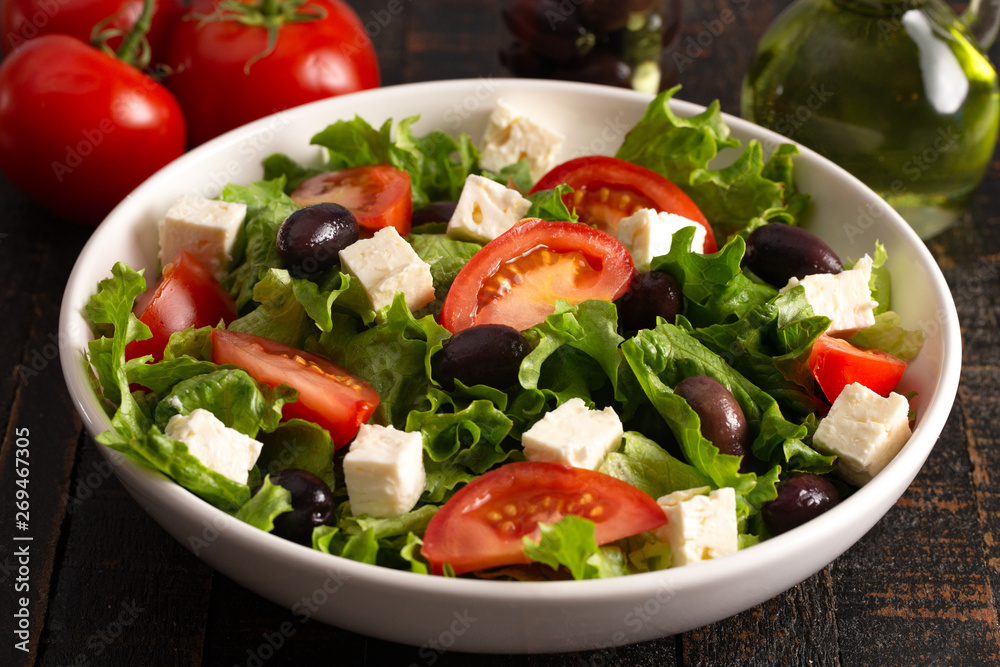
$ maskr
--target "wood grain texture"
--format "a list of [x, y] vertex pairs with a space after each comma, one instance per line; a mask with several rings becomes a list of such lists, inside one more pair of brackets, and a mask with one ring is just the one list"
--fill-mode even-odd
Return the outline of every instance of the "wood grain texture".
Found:
[[[1000, 156], [996, 156], [988, 177], [960, 224], [929, 243], [956, 297], [964, 341], [964, 368], [957, 402], [936, 449], [904, 497], [861, 541], [831, 565], [793, 589], [734, 617], [677, 637], [601, 651], [551, 656], [477, 656], [398, 645], [309, 621], [263, 599], [214, 572], [156, 525], [108, 472], [94, 442], [81, 433], [55, 363], [25, 380], [17, 370], [46, 345], [72, 259], [86, 240], [87, 230], [54, 221], [0, 178], [0, 430], [4, 436], [0, 459], [0, 640], [9, 646], [12, 590], [9, 572], [12, 491], [11, 432], [26, 425], [32, 432], [32, 488], [40, 492], [32, 509], [38, 560], [33, 562], [33, 654], [6, 660], [6, 648], [0, 654], [0, 664], [68, 665], [475, 665], [489, 666], [604, 665], [1000, 665], [997, 593], [1000, 588], [1000, 360]], [[352, 0], [379, 53], [383, 84], [447, 78], [503, 76], [496, 55], [505, 38], [497, 16], [500, 0]], [[739, 85], [758, 38], [788, 1], [701, 0], [685, 3], [676, 80], [683, 85], [682, 98], [704, 104], [719, 99], [725, 112], [739, 112]], [[736, 18], [710, 40], [702, 34], [727, 10]]]

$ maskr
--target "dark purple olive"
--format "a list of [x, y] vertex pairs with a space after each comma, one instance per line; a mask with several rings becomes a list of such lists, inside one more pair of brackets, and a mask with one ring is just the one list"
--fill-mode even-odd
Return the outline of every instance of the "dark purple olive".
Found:
[[571, 62], [559, 65], [553, 68], [552, 77], [565, 80], [582, 81], [627, 88], [631, 87], [631, 82], [633, 70], [618, 54], [606, 49], [596, 49], [590, 53]]
[[413, 211], [411, 219], [411, 225], [416, 226], [429, 223], [448, 222], [454, 213], [458, 202], [444, 201], [433, 202]]
[[516, 384], [521, 362], [530, 351], [530, 347], [521, 332], [507, 325], [495, 324], [483, 324], [464, 329], [445, 341], [443, 349], [432, 357], [432, 375], [445, 389], [452, 390], [457, 379], [469, 387], [480, 384], [500, 389], [506, 389]]
[[306, 206], [295, 211], [286, 218], [279, 228], [276, 239], [276, 248], [281, 265], [297, 278], [324, 271], [340, 265], [339, 252], [359, 239], [358, 224], [353, 214], [346, 208], [336, 203], [325, 202]]
[[762, 510], [762, 514], [765, 524], [774, 536], [794, 528], [825, 512], [839, 503], [840, 497], [836, 488], [828, 479], [812, 473], [797, 473], [778, 484], [776, 499], [765, 504]]
[[587, 27], [597, 33], [605, 33], [617, 31], [625, 28], [628, 22], [631, 10], [628, 2], [601, 0], [582, 0], [580, 4], [581, 22]]
[[747, 240], [743, 264], [764, 281], [778, 288], [785, 287], [791, 277], [802, 278], [808, 275], [823, 273], [837, 274], [843, 270], [842, 263], [834, 251], [816, 235], [802, 228], [782, 223], [771, 223], [758, 228], [751, 233]]
[[623, 330], [636, 331], [655, 327], [657, 315], [672, 324], [683, 309], [683, 298], [680, 282], [671, 274], [664, 271], [650, 271], [636, 274], [632, 279], [629, 290], [618, 302], [619, 321]]
[[579, 13], [575, 5], [557, 0], [511, 0], [509, 6], [501, 11], [501, 15], [512, 35], [537, 54], [561, 62], [567, 62], [587, 53], [595, 43], [594, 35], [581, 25]]
[[515, 40], [500, 50], [499, 57], [501, 64], [513, 74], [519, 77], [532, 78], [550, 78], [553, 61], [534, 52], [523, 42]]
[[721, 453], [737, 456], [745, 456], [749, 450], [749, 432], [743, 411], [733, 395], [724, 385], [709, 376], [699, 375], [686, 378], [677, 384], [674, 389], [675, 393], [683, 397], [699, 416], [701, 427], [701, 434], [715, 445]]
[[292, 510], [278, 515], [274, 520], [273, 534], [310, 547], [314, 528], [325, 523], [332, 516], [334, 509], [333, 495], [329, 487], [323, 480], [309, 472], [297, 469], [285, 469], [269, 475], [271, 483], [287, 489], [291, 495]]

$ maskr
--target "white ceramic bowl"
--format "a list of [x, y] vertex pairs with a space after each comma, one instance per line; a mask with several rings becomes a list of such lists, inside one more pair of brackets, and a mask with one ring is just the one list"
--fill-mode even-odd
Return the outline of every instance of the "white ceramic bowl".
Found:
[[[737, 554], [692, 566], [611, 580], [524, 583], [438, 578], [385, 569], [323, 554], [264, 533], [231, 518], [162, 476], [122, 461], [113, 451], [105, 450], [123, 484], [151, 516], [207, 563], [247, 587], [293, 611], [349, 630], [416, 646], [482, 652], [550, 652], [593, 649], [652, 639], [709, 624], [761, 603], [811, 576], [849, 548], [889, 510], [914, 478], [940, 434], [956, 394], [961, 362], [959, 326], [952, 298], [937, 265], [921, 241], [890, 207], [849, 174], [807, 149], [796, 160], [796, 179], [801, 189], [812, 194], [814, 203], [808, 224], [843, 257], [859, 257], [881, 240], [888, 248], [893, 281], [893, 305], [909, 328], [922, 327], [928, 338], [918, 359], [908, 368], [900, 391], [919, 391], [915, 432], [902, 451], [876, 479], [817, 520]], [[178, 195], [194, 191], [214, 197], [226, 182], [247, 183], [261, 176], [260, 160], [274, 152], [284, 152], [301, 161], [319, 161], [320, 150], [309, 145], [310, 136], [334, 120], [361, 116], [377, 127], [386, 119], [421, 114], [416, 130], [466, 131], [478, 141], [496, 100], [500, 97], [567, 135], [563, 159], [589, 153], [613, 154], [628, 128], [641, 117], [650, 97], [621, 89], [547, 81], [478, 79], [406, 85], [330, 99], [287, 111], [239, 128], [192, 151], [151, 177], [109, 215], [82, 252], [67, 285], [60, 320], [60, 345], [66, 383], [88, 430], [93, 436], [111, 427], [90, 386], [80, 355], [91, 335], [80, 313], [99, 280], [109, 275], [114, 261], [122, 260], [153, 275], [157, 269], [155, 222]], [[725, 118], [740, 140], [760, 139], [767, 153], [784, 139], [738, 118]], [[702, 110], [697, 106], [677, 101], [675, 111], [686, 116]]]

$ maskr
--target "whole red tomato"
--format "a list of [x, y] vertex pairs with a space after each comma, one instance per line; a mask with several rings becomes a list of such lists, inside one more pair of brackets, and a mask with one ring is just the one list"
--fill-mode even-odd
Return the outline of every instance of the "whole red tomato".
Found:
[[[6, 54], [32, 39], [45, 34], [63, 34], [72, 36], [90, 44], [92, 30], [98, 23], [110, 18], [107, 27], [127, 33], [135, 24], [142, 12], [143, 0], [1, 0], [0, 5], [0, 52]], [[183, 0], [155, 0], [150, 29], [146, 36], [152, 52], [151, 63], [156, 64], [162, 61], [170, 33], [184, 11]], [[119, 37], [108, 41], [108, 46], [116, 50], [121, 41]]]
[[0, 62], [0, 169], [9, 181], [56, 215], [75, 222], [97, 223], [142, 180], [181, 154], [185, 148], [185, 123], [178, 103], [164, 87], [136, 69], [67, 35], [46, 35], [30, 41]]
[[[375, 52], [369, 38], [356, 14], [340, 0], [240, 0], [220, 6], [220, 0], [195, 0], [191, 11], [179, 24], [173, 35], [167, 61], [174, 72], [165, 82], [178, 98], [187, 120], [190, 144], [196, 145], [240, 125], [281, 110], [316, 100], [379, 86], [379, 74]], [[232, 18], [234, 4], [245, 5], [249, 14], [266, 25], [248, 25]]]

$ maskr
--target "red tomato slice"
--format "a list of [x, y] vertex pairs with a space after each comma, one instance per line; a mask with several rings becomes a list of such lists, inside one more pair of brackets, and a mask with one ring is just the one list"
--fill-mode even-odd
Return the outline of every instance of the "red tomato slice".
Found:
[[357, 220], [362, 238], [369, 238], [380, 228], [394, 226], [402, 237], [409, 233], [412, 214], [412, 198], [410, 178], [408, 173], [386, 164], [382, 164], [322, 173], [303, 181], [290, 197], [301, 206], [323, 202], [337, 203], [350, 210]]
[[212, 361], [218, 364], [231, 364], [246, 370], [255, 380], [271, 387], [285, 384], [299, 391], [298, 401], [284, 405], [283, 413], [285, 419], [300, 418], [314, 422], [330, 431], [335, 447], [340, 447], [353, 440], [362, 425], [368, 421], [378, 404], [379, 398], [374, 389], [364, 381], [325, 358], [262, 337], [238, 332], [215, 329], [211, 335], [213, 346]]
[[591, 299], [615, 300], [627, 292], [635, 267], [628, 250], [611, 235], [580, 223], [546, 221], [535, 218], [525, 220], [488, 243], [466, 264], [456, 277], [443, 304], [439, 319], [442, 325], [454, 334], [473, 325], [491, 323], [506, 324], [522, 331], [541, 322], [554, 311], [557, 298], [576, 303]]
[[595, 539], [599, 545], [656, 528], [666, 523], [666, 515], [653, 499], [633, 486], [603, 473], [546, 462], [517, 462], [508, 464], [482, 475], [457, 492], [430, 521], [423, 539], [422, 554], [429, 562], [433, 573], [442, 575], [444, 563], [448, 563], [457, 574], [504, 565], [530, 563], [524, 552], [522, 539], [525, 535], [537, 542], [540, 535], [538, 523], [556, 523], [569, 513], [595, 521]]
[[575, 191], [564, 196], [564, 203], [579, 216], [580, 221], [597, 227], [612, 234], [616, 233], [619, 221], [642, 208], [652, 208], [660, 211], [677, 214], [699, 223], [707, 229], [704, 252], [711, 253], [718, 249], [711, 226], [696, 204], [676, 185], [656, 172], [621, 159], [605, 156], [586, 156], [570, 160], [552, 169], [532, 188], [531, 192], [554, 189], [557, 185], [568, 184]]
[[824, 335], [815, 342], [808, 360], [811, 372], [829, 401], [834, 402], [846, 385], [858, 382], [884, 397], [896, 388], [907, 366], [907, 362], [881, 350], [862, 350], [843, 340]]
[[233, 299], [218, 281], [192, 254], [183, 249], [173, 260], [164, 267], [163, 274], [154, 286], [138, 297], [135, 309], [140, 320], [150, 328], [153, 337], [140, 341], [134, 341], [126, 346], [126, 360], [151, 354], [157, 362], [162, 359], [163, 352], [171, 334], [192, 327], [216, 326], [221, 320], [227, 324], [235, 319], [237, 314]]

